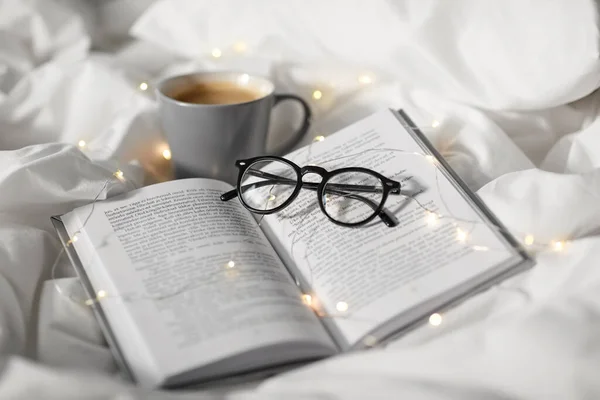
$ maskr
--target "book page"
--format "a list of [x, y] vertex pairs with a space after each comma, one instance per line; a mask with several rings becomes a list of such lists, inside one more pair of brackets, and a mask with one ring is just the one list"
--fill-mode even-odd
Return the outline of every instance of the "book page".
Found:
[[[84, 246], [95, 249], [95, 254], [81, 250], [89, 258], [82, 261], [95, 289], [103, 289], [102, 305], [113, 327], [124, 350], [132, 352], [145, 348], [163, 377], [246, 351], [271, 345], [298, 342], [312, 342], [335, 353], [335, 345], [311, 310], [303, 304], [299, 290], [249, 212], [236, 201], [222, 203], [218, 197], [232, 186], [213, 180], [189, 179], [150, 186], [95, 204], [80, 239], [75, 244], [78, 251]], [[76, 225], [87, 219], [92, 205], [75, 210], [74, 216], [63, 218], [71, 234], [80, 228]], [[136, 365], [133, 369], [143, 374], [148, 365]]]
[[[266, 216], [261, 224], [266, 234], [288, 266], [309, 289], [329, 324], [333, 324], [350, 346], [380, 324], [516, 256], [515, 252], [496, 231], [485, 224], [481, 217], [439, 169], [433, 156], [427, 157], [391, 111], [386, 110], [365, 119], [319, 142], [286, 156], [300, 166], [317, 165], [329, 171], [344, 167], [360, 167], [372, 169], [391, 179], [401, 182], [401, 196], [390, 195], [384, 205], [397, 219], [399, 225], [390, 229], [378, 217], [365, 226], [353, 228], [339, 226], [328, 220], [317, 204], [317, 192], [304, 189], [290, 206], [276, 214]], [[302, 178], [306, 182], [320, 182], [320, 176], [308, 173]]]

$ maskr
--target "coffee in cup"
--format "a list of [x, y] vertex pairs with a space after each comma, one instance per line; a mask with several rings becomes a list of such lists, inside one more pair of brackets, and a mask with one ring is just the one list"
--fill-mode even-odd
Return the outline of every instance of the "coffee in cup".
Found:
[[215, 178], [234, 184], [237, 178], [236, 160], [266, 154], [267, 136], [272, 108], [284, 100], [293, 100], [301, 105], [303, 113], [303, 122], [299, 129], [292, 134], [289, 140], [282, 144], [272, 153], [283, 154], [289, 151], [302, 139], [309, 127], [311, 112], [306, 102], [298, 96], [291, 94], [274, 94], [274, 83], [267, 79], [239, 72], [205, 72], [172, 77], [164, 80], [157, 85], [159, 112], [163, 130], [170, 147], [172, 161], [176, 178], [201, 177]]
[[169, 94], [169, 96], [178, 101], [187, 103], [202, 104], [232, 104], [249, 102], [262, 97], [262, 93], [229, 81], [215, 81], [213, 82], [198, 82], [188, 87], [180, 88], [180, 90]]

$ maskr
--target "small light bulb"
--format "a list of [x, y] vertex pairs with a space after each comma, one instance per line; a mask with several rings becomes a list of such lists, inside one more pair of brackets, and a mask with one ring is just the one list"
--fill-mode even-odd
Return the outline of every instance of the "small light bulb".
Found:
[[226, 268], [234, 268], [235, 266], [235, 262], [232, 260], [228, 262], [226, 266], [228, 267]]
[[429, 321], [430, 325], [435, 326], [439, 326], [442, 322], [442, 316], [436, 312], [429, 317]]
[[97, 292], [97, 298], [100, 299], [106, 297], [107, 293], [105, 292], [107, 291], [101, 290]]
[[321, 135], [317, 136], [315, 136], [313, 140], [315, 142], [320, 142], [325, 140], [325, 137]]
[[88, 306], [92, 306], [94, 304], [94, 300], [92, 299], [88, 299], [85, 301], [85, 305]]
[[376, 337], [372, 335], [367, 335], [369, 336], [366, 336], [363, 342], [365, 346], [370, 347], [372, 347], [376, 345], [377, 343], [377, 339]]
[[322, 97], [322, 92], [319, 90], [315, 90], [314, 92], [313, 90], [312, 97], [316, 100], [320, 100]]
[[84, 140], [80, 140], [78, 143], [79, 148], [84, 148], [86, 146], [86, 142]]
[[309, 294], [303, 294], [302, 297], [302, 301], [305, 305], [310, 306], [312, 305], [312, 296]]
[[145, 82], [141, 82], [139, 86], [139, 89], [143, 91], [146, 91], [148, 88], [149, 87], [147, 83]]
[[68, 240], [67, 245], [68, 245], [72, 243], [74, 243], [78, 241], [78, 233], [76, 233]]
[[564, 250], [564, 245], [566, 244], [562, 241], [553, 241], [552, 243], [552, 247], [554, 251], [560, 252], [560, 251]]
[[432, 155], [426, 155], [424, 156], [426, 160], [433, 164], [436, 162], [436, 158]]
[[524, 243], [528, 246], [529, 246], [533, 245], [534, 241], [534, 236], [532, 235], [526, 235], [524, 239]]
[[468, 236], [467, 232], [466, 232], [459, 228], [457, 228], [457, 240], [460, 242], [464, 242], [466, 241]]
[[344, 312], [348, 310], [348, 304], [345, 302], [341, 301], [336, 304], [336, 309], [340, 312]]
[[163, 158], [167, 160], [170, 160], [172, 156], [170, 149], [164, 149], [162, 153]]
[[369, 75], [366, 74], [364, 75], [359, 76], [358, 81], [359, 83], [364, 84], [368, 84], [372, 83], [372, 77]]
[[247, 50], [247, 46], [245, 42], [241, 41], [237, 41], [233, 46], [234, 51], [238, 53], [242, 53], [246, 51]]
[[113, 175], [118, 179], [121, 181], [124, 181], [124, 175], [123, 173], [119, 168]]
[[431, 226], [435, 226], [437, 223], [439, 219], [439, 218], [438, 214], [428, 211], [427, 214], [426, 220], [428, 225]]
[[442, 124], [437, 120], [433, 120], [431, 124], [432, 127], [435, 128], [439, 127]]
[[472, 246], [473, 250], [478, 251], [488, 251], [489, 249], [488, 247], [484, 246]]
[[222, 53], [220, 49], [218, 48], [214, 48], [211, 53], [211, 54], [214, 58], [218, 58], [221, 57]]
[[272, 194], [270, 194], [268, 198], [269, 201], [274, 201], [276, 198], [276, 196]]

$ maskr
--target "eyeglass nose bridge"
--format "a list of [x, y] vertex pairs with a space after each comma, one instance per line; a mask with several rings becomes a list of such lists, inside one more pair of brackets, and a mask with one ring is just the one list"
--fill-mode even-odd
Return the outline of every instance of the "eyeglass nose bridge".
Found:
[[319, 175], [323, 178], [327, 173], [327, 172], [324, 168], [316, 166], [305, 166], [301, 168], [301, 175], [303, 176], [308, 173], [314, 173]]

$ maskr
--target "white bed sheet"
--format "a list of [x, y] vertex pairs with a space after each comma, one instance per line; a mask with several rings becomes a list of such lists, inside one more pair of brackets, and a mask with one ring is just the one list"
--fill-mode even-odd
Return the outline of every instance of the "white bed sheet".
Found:
[[[498, 85], [491, 93], [454, 73], [465, 63], [477, 68], [458, 52], [459, 65], [442, 57], [434, 67], [447, 78], [456, 78], [462, 89], [455, 92], [444, 86], [406, 85], [426, 77], [409, 60], [401, 73], [380, 72], [344, 57], [349, 51], [330, 54], [337, 42], [324, 40], [316, 58], [304, 57], [316, 47], [309, 39], [283, 59], [273, 56], [281, 45], [277, 40], [247, 39], [254, 48], [243, 56], [224, 52], [222, 58], [195, 57], [193, 41], [185, 42], [180, 35], [186, 24], [169, 25], [169, 39], [179, 50], [176, 56], [159, 47], [166, 32], [156, 27], [167, 6], [162, 1], [139, 21], [134, 30], [140, 40], [113, 54], [91, 54], [83, 20], [68, 8], [6, 0], [0, 6], [0, 174], [0, 398], [84, 398], [322, 398], [501, 399], [587, 399], [600, 397], [598, 332], [600, 328], [600, 123], [597, 92], [567, 105], [595, 89], [598, 81], [596, 61], [581, 70], [559, 69], [545, 72], [555, 88], [539, 95], [510, 96], [521, 88], [536, 88], [533, 76], [509, 74], [515, 83], [508, 88]], [[271, 76], [281, 87], [309, 96], [316, 87], [323, 91], [323, 99], [313, 103], [316, 122], [305, 144], [316, 134], [325, 134], [383, 107], [405, 107], [465, 180], [517, 236], [533, 235], [536, 241], [569, 240], [563, 252], [540, 251], [535, 268], [472, 299], [444, 315], [440, 327], [425, 326], [385, 348], [338, 357], [268, 380], [257, 387], [226, 388], [224, 392], [173, 393], [143, 392], [111, 377], [115, 369], [90, 312], [56, 292], [55, 285], [76, 297], [80, 289], [64, 261], [57, 270], [64, 279], [49, 281], [51, 267], [60, 248], [48, 218], [92, 200], [117, 168], [125, 172], [126, 186], [113, 179], [103, 197], [166, 177], [167, 163], [159, 156], [165, 145], [156, 122], [151, 91], [139, 91], [139, 84], [173, 72], [199, 69], [242, 68]], [[597, 27], [580, 14], [594, 7], [593, 1], [562, 2], [565, 20], [581, 23], [573, 33], [564, 27], [560, 34], [572, 40]], [[404, 32], [435, 17], [441, 22], [439, 2], [405, 2]], [[240, 38], [222, 38], [218, 26], [199, 39], [205, 47], [201, 54]], [[537, 20], [525, 5], [505, 18], [518, 14], [540, 31], [550, 32], [548, 18]], [[424, 52], [440, 44], [440, 38], [422, 38], [416, 48]], [[374, 80], [370, 85], [356, 83], [366, 67]], [[271, 24], [268, 29], [297, 34], [296, 29]], [[274, 130], [281, 131], [288, 123], [280, 114]], [[381, 60], [382, 70], [395, 68], [395, 60]], [[388, 4], [373, 2], [375, 16]], [[488, 108], [516, 108], [512, 111], [484, 111]], [[325, 19], [328, 5], [315, 14]], [[81, 139], [87, 143], [82, 152], [76, 145]], [[274, 32], [253, 27], [255, 34]], [[516, 53], [520, 58], [526, 51], [525, 44]], [[472, 3], [455, 1], [465, 9]], [[297, 11], [298, 22], [307, 16]], [[391, 16], [387, 24], [400, 23]]]

